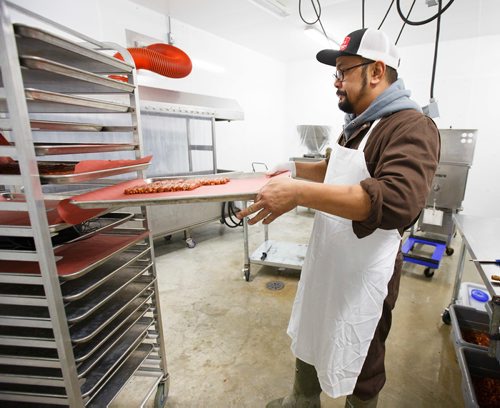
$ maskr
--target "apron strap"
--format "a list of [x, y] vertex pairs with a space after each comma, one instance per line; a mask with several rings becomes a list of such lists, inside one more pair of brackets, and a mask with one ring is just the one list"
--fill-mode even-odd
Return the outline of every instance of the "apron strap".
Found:
[[376, 120], [375, 120], [370, 128], [362, 140], [357, 150], [365, 151], [364, 150], [368, 139], [371, 134], [372, 131], [377, 125], [381, 119], [380, 118]]

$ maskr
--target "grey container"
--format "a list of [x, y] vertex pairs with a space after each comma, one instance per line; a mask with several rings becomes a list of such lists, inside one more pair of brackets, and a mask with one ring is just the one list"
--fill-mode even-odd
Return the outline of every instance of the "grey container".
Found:
[[489, 334], [489, 316], [487, 312], [480, 311], [471, 307], [454, 304], [450, 306], [450, 315], [452, 327], [452, 334], [455, 347], [465, 346], [482, 350], [487, 351], [487, 347], [468, 342], [463, 338], [462, 331], [464, 329], [475, 330]]
[[473, 377], [484, 377], [500, 379], [500, 363], [494, 358], [488, 356], [487, 352], [476, 348], [466, 347], [459, 347], [457, 354], [458, 360], [462, 373], [462, 389], [465, 408], [480, 408], [472, 380]]

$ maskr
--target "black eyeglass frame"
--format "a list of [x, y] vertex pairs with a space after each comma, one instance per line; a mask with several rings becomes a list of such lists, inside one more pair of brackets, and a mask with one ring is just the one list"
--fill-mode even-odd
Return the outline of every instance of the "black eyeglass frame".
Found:
[[355, 68], [356, 68], [374, 63], [376, 61], [365, 61], [365, 62], [343, 69], [336, 69], [336, 73], [333, 73], [333, 78], [338, 81], [343, 82], [345, 79], [345, 72], [346, 72]]

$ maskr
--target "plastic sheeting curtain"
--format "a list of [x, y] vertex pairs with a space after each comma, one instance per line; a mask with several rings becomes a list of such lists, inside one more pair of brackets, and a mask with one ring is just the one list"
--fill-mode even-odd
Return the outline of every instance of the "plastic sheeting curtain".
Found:
[[144, 151], [145, 155], [152, 154], [154, 158], [152, 163], [147, 172], [148, 177], [153, 177], [192, 173], [208, 174], [215, 173], [215, 167], [213, 149], [212, 118], [205, 118], [182, 116], [175, 116], [145, 112], [141, 112]]

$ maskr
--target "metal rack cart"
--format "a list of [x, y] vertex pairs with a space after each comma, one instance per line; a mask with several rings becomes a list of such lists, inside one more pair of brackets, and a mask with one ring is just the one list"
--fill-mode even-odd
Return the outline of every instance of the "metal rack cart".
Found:
[[[301, 271], [306, 254], [308, 245], [290, 242], [278, 241], [269, 239], [268, 225], [264, 225], [264, 241], [250, 256], [249, 251], [248, 224], [247, 219], [244, 217], [243, 222], [244, 248], [244, 260], [243, 271], [245, 280], [249, 282], [251, 274], [251, 265], [265, 265], [274, 267], [291, 269]], [[248, 206], [245, 200], [244, 209]]]
[[[462, 210], [462, 203], [464, 199], [469, 169], [472, 165], [478, 130], [470, 129], [441, 129], [441, 158], [433, 182], [431, 191], [427, 199], [426, 206], [419, 219], [416, 228], [412, 228], [410, 236], [403, 245], [402, 249], [404, 261], [426, 266], [424, 273], [426, 277], [433, 277], [435, 269], [439, 268], [441, 259], [444, 254], [451, 255], [455, 252], [450, 244], [455, 232], [455, 226], [453, 222], [453, 216]], [[419, 251], [423, 246], [432, 247], [434, 252], [429, 256]], [[415, 229], [422, 234], [417, 235]]]
[[[488, 377], [500, 379], [500, 285], [492, 279], [492, 275], [500, 275], [500, 266], [494, 263], [499, 257], [500, 240], [497, 235], [500, 227], [500, 219], [460, 215], [454, 215], [455, 225], [462, 238], [460, 253], [451, 301], [449, 307], [445, 309], [442, 315], [443, 322], [447, 324], [452, 323], [457, 356], [463, 377], [463, 385], [462, 389], [467, 406], [478, 407], [472, 376]], [[487, 290], [490, 300], [486, 305], [486, 312], [480, 312], [468, 307], [462, 307], [462, 312], [467, 314], [465, 323], [470, 328], [474, 322], [484, 328], [489, 338], [489, 348], [465, 344], [460, 337], [460, 329], [455, 310], [461, 284], [467, 253], [469, 254]], [[455, 318], [451, 320], [450, 311]], [[480, 319], [476, 316], [485, 315]]]
[[[141, 178], [146, 164], [113, 167], [94, 171], [49, 173], [44, 170], [74, 165], [64, 160], [64, 154], [108, 152], [111, 159], [122, 158], [137, 159], [142, 155], [135, 72], [129, 53], [115, 45], [98, 42], [8, 2], [0, 0], [0, 62], [1, 74], [0, 103], [0, 128], [9, 143], [0, 145], [0, 184], [3, 188], [0, 197], [0, 406], [5, 407], [42, 406], [107, 407], [133, 375], [150, 376], [151, 386], [144, 392], [143, 403], [156, 391], [155, 407], [163, 407], [168, 394], [168, 378], [151, 234], [148, 228], [148, 210], [142, 206], [140, 214], [96, 212], [90, 220], [73, 226], [63, 221], [57, 213], [60, 197], [45, 194], [47, 187], [75, 188], [76, 182], [91, 190], [95, 180], [130, 172]], [[39, 22], [43, 28], [11, 23], [11, 13]], [[66, 143], [65, 138], [69, 134], [82, 136], [80, 142]], [[117, 50], [125, 57], [125, 63], [110, 56]], [[120, 76], [119, 80], [108, 78], [109, 74]]]

